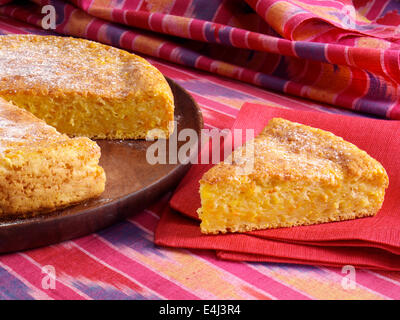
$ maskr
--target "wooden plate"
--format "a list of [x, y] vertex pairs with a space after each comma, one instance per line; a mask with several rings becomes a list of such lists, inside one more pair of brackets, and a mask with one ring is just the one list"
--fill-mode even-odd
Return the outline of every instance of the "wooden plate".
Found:
[[[146, 149], [154, 142], [142, 140], [97, 140], [102, 152], [100, 164], [105, 170], [107, 178], [105, 192], [98, 198], [61, 210], [45, 215], [40, 215], [32, 218], [8, 221], [0, 221], [0, 252], [12, 252], [51, 244], [85, 235], [97, 231], [125, 218], [143, 209], [177, 184], [189, 168], [189, 164], [149, 164], [146, 159]], [[175, 100], [175, 119], [177, 123], [177, 132], [186, 128], [194, 129], [199, 135], [203, 125], [201, 111], [191, 96], [181, 87], [167, 78], [173, 92]], [[178, 147], [186, 143], [178, 141]]]

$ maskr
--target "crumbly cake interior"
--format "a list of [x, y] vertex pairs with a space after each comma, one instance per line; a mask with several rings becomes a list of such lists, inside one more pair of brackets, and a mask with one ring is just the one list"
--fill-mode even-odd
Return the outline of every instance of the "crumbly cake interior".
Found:
[[66, 135], [58, 133], [56, 130], [26, 111], [6, 102], [0, 98], [0, 218], [10, 217], [39, 212], [50, 211], [100, 195], [105, 189], [105, 176], [104, 171], [98, 164], [100, 156], [100, 148], [96, 143], [85, 137], [77, 138], [70, 138]]
[[0, 36], [0, 96], [31, 112], [61, 132], [73, 136], [82, 136], [101, 139], [138, 139], [145, 138], [148, 131], [158, 128], [166, 138], [171, 134], [174, 109], [173, 95], [163, 75], [155, 68], [142, 58], [119, 49], [86, 40], [62, 37], [27, 35]]
[[252, 142], [255, 150], [254, 169], [248, 174], [239, 174], [237, 169], [246, 165], [250, 160], [246, 151], [246, 145], [236, 150], [231, 157], [234, 159], [233, 164], [221, 163], [210, 169], [200, 181], [200, 191], [202, 206], [198, 213], [202, 221], [201, 230], [205, 233], [241, 232], [260, 229], [304, 225], [357, 218], [376, 214], [382, 205], [388, 182], [386, 171], [380, 163], [352, 144], [328, 132], [288, 121], [283, 119], [276, 118], [271, 120], [261, 134]]

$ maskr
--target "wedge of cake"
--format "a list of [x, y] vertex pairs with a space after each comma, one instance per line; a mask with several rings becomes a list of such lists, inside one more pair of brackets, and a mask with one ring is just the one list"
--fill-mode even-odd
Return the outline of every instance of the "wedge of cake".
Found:
[[[198, 211], [201, 221], [201, 232], [208, 233], [242, 232], [261, 229], [306, 225], [358, 218], [375, 215], [381, 208], [389, 181], [386, 171], [380, 163], [352, 144], [329, 132], [274, 117], [270, 121], [259, 136], [234, 151], [229, 161], [219, 163], [204, 174], [200, 182], [201, 207]], [[250, 161], [253, 169], [242, 170]], [[255, 154], [245, 151], [249, 146], [253, 148]]]
[[172, 92], [166, 80], [158, 70], [143, 59], [126, 51], [87, 40], [65, 37], [29, 35], [0, 35], [0, 96], [29, 111], [61, 132], [73, 136], [83, 136], [100, 139], [143, 139], [151, 129], [152, 137], [168, 137], [173, 130], [174, 104]]
[[66, 135], [59, 133], [53, 128], [30, 113], [0, 98], [0, 218], [4, 218], [27, 215], [27, 214], [54, 210], [100, 195], [105, 189], [105, 175], [103, 169], [98, 165], [100, 154], [100, 148], [96, 143], [85, 137], [75, 138], [70, 138]]

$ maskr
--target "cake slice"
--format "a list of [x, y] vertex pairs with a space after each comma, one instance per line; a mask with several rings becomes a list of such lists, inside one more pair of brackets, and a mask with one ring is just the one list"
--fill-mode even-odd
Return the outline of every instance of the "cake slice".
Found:
[[103, 169], [98, 165], [100, 154], [100, 148], [96, 143], [85, 137], [77, 138], [70, 138], [66, 135], [59, 133], [54, 129], [28, 112], [0, 98], [0, 218], [6, 218], [26, 215], [39, 212], [50, 211], [76, 203], [100, 195], [105, 189], [105, 175]]
[[[201, 232], [208, 233], [242, 232], [261, 229], [306, 225], [351, 219], [375, 215], [381, 207], [384, 200], [385, 190], [388, 186], [388, 176], [382, 165], [356, 146], [329, 132], [274, 117], [270, 121], [259, 136], [234, 151], [229, 160], [218, 164], [205, 173], [200, 182], [201, 207], [198, 211], [201, 221]], [[254, 150], [254, 159], [251, 152], [245, 152], [251, 146]], [[241, 170], [247, 165], [247, 170]]]
[[28, 35], [2, 35], [0, 39], [0, 96], [29, 111], [61, 132], [73, 136], [83, 136], [100, 139], [143, 139], [150, 132], [153, 137], [169, 137], [173, 130], [174, 110], [174, 101], [170, 87], [162, 74], [145, 60], [135, 55], [119, 49], [91, 41], [67, 37]]

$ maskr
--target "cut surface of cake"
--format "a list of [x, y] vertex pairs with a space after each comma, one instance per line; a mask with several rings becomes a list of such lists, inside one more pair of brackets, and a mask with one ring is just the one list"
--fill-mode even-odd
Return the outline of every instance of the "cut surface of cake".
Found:
[[85, 137], [71, 138], [58, 132], [53, 128], [30, 113], [0, 98], [0, 218], [7, 218], [26, 215], [33, 213], [51, 211], [100, 195], [105, 189], [105, 175], [103, 169], [98, 165], [100, 154], [100, 148], [96, 143]]
[[[217, 164], [204, 174], [200, 182], [201, 207], [198, 211], [201, 221], [201, 232], [208, 233], [244, 232], [253, 230], [314, 224], [351, 219], [375, 215], [382, 206], [389, 181], [386, 171], [380, 163], [354, 145], [329, 132], [279, 118], [273, 118], [257, 137], [234, 151], [227, 161]], [[251, 162], [252, 171], [240, 170]], [[251, 146], [255, 154], [245, 150]]]
[[123, 50], [91, 41], [67, 37], [28, 35], [0, 35], [0, 96], [29, 111], [64, 134], [101, 139], [143, 139], [151, 129], [153, 137], [169, 137], [173, 130], [174, 108], [173, 94], [166, 80], [158, 70], [142, 58]]

